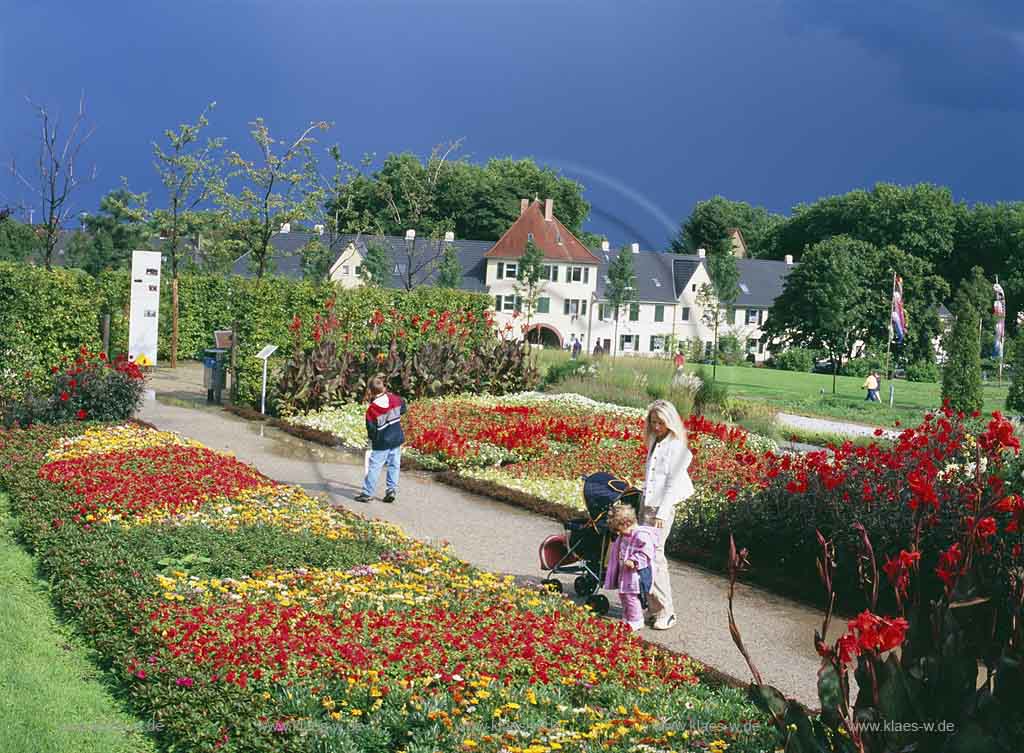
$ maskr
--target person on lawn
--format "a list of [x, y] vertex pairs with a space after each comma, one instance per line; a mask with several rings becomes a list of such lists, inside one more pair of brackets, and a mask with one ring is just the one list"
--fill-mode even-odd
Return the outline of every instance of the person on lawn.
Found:
[[674, 519], [677, 504], [694, 494], [694, 488], [687, 471], [693, 457], [687, 446], [687, 435], [681, 419], [673, 403], [666, 400], [657, 400], [648, 407], [644, 432], [648, 451], [645, 474], [642, 524], [658, 529], [657, 544], [653, 566], [653, 579], [650, 595], [649, 618], [653, 620], [653, 628], [659, 630], [670, 629], [676, 621], [665, 547]]
[[398, 486], [401, 456], [401, 447], [404, 442], [404, 435], [401, 424], [401, 416], [408, 410], [402, 398], [387, 391], [385, 375], [377, 373], [369, 382], [365, 396], [369, 403], [365, 416], [367, 433], [370, 444], [362, 490], [354, 500], [365, 503], [370, 502], [376, 488], [382, 466], [387, 466], [386, 481], [386, 493], [382, 501], [388, 503], [395, 503]]
[[623, 612], [623, 620], [634, 632], [644, 628], [643, 608], [652, 583], [652, 566], [657, 545], [658, 531], [652, 528], [638, 525], [635, 511], [629, 505], [617, 504], [611, 508], [608, 524], [610, 531], [617, 536], [609, 551], [604, 587], [609, 590], [618, 590]]

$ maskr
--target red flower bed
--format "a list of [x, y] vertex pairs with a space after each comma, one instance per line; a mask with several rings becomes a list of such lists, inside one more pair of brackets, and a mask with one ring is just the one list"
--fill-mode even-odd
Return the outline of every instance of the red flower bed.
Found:
[[287, 682], [314, 674], [334, 677], [357, 674], [362, 670], [379, 670], [391, 682], [441, 676], [441, 686], [464, 685], [471, 673], [510, 682], [587, 684], [610, 673], [626, 688], [659, 682], [675, 685], [696, 683], [685, 658], [622, 639], [620, 623], [558, 612], [543, 614], [519, 610], [514, 604], [497, 602], [481, 608], [468, 604], [459, 612], [438, 608], [403, 611], [318, 613], [299, 607], [261, 602], [190, 607], [179, 603], [153, 603], [149, 616], [152, 633], [162, 639], [172, 659], [186, 659], [212, 682], [226, 682], [245, 687], [249, 682], [262, 679]]
[[230, 457], [202, 448], [183, 446], [171, 446], [92, 455], [47, 463], [40, 468], [39, 476], [77, 494], [71, 505], [76, 514], [71, 519], [81, 523], [85, 516], [108, 511], [115, 514], [138, 516], [153, 508], [158, 508], [173, 514], [197, 509], [209, 497], [227, 495], [240, 490], [273, 483], [254, 469]]

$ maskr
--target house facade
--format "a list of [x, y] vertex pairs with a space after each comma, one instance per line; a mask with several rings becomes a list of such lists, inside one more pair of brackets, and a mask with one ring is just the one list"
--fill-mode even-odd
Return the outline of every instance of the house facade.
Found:
[[[417, 237], [412, 229], [404, 237], [340, 235], [331, 242], [337, 257], [329, 272], [330, 279], [346, 289], [364, 284], [360, 269], [369, 245], [381, 245], [388, 255], [392, 274], [383, 284], [398, 288], [436, 284], [440, 257], [448, 247], [455, 248], [463, 271], [461, 289], [489, 294], [499, 326], [510, 325], [512, 333], [548, 347], [570, 348], [575, 340], [590, 354], [599, 344], [605, 352], [658, 357], [685, 346], [687, 354], [698, 348], [709, 357], [714, 343], [713, 315], [705, 308], [701, 289], [710, 282], [703, 253], [682, 255], [640, 249], [637, 243], [623, 250], [611, 250], [606, 242], [598, 249], [587, 248], [556, 218], [553, 200], [522, 200], [518, 217], [497, 242], [457, 240], [450, 233], [442, 240]], [[771, 355], [760, 337], [768, 312], [792, 266], [792, 259], [773, 261], [748, 258], [741, 234], [737, 230], [732, 237], [740, 278], [738, 299], [719, 323], [719, 337], [736, 336], [750, 361], [762, 362]], [[636, 285], [635, 300], [615, 314], [604, 295], [608, 268], [618, 253], [632, 253]], [[271, 238], [277, 252], [275, 273], [290, 276], [302, 276], [300, 250], [314, 234], [282, 231]], [[530, 310], [527, 293], [518, 278], [522, 256], [531, 241], [543, 255], [543, 276], [536, 292], [536, 305]], [[235, 273], [250, 274], [246, 256], [235, 261]]]

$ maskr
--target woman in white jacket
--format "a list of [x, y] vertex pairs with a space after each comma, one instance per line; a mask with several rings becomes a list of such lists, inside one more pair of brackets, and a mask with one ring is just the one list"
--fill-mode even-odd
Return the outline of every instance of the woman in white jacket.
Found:
[[643, 506], [643, 524], [659, 529], [654, 562], [649, 614], [653, 621], [653, 628], [659, 630], [670, 629], [676, 621], [667, 562], [665, 555], [665, 544], [673, 523], [677, 503], [691, 496], [695, 491], [687, 470], [693, 457], [687, 446], [687, 435], [681, 419], [674, 405], [666, 400], [657, 400], [649, 406], [645, 424], [645, 438], [648, 450], [645, 474]]

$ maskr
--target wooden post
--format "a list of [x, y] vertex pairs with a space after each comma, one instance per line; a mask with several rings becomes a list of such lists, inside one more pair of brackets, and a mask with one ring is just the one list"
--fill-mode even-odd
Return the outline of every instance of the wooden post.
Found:
[[238, 321], [234, 320], [232, 324], [232, 338], [230, 356], [231, 382], [230, 393], [232, 405], [238, 402], [238, 368], [237, 364], [238, 344]]
[[177, 365], [177, 356], [179, 336], [179, 281], [177, 276], [173, 276], [171, 287], [172, 297], [172, 329], [170, 349], [170, 366], [173, 370]]
[[111, 316], [109, 312], [103, 314], [102, 319], [101, 332], [103, 352], [110, 358], [110, 332]]

